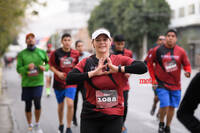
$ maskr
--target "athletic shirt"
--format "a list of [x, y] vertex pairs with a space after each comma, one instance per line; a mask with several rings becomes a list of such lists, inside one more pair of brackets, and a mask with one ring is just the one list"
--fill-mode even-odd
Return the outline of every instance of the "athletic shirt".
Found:
[[[152, 78], [152, 80], [156, 80], [158, 83], [158, 87], [161, 88], [165, 88], [171, 90], [180, 90], [181, 88], [180, 78], [181, 70], [181, 65], [183, 65], [183, 69], [187, 72], [191, 72], [191, 68], [188, 57], [187, 56], [184, 50], [184, 49], [177, 45], [176, 44], [174, 48], [168, 48], [163, 45], [162, 45], [154, 48], [152, 52], [152, 56], [153, 57], [149, 58], [148, 65], [150, 75]], [[153, 66], [153, 63], [155, 63], [155, 66]]]
[[50, 57], [53, 52], [54, 51], [46, 51], [47, 54], [49, 58], [50, 58]]
[[124, 56], [126, 56], [132, 58], [133, 56], [133, 55], [132, 51], [125, 48], [124, 47], [123, 51], [116, 51], [115, 49], [113, 50], [113, 54], [117, 55], [120, 54]]
[[153, 48], [151, 48], [148, 52], [147, 56], [144, 61], [145, 61], [146, 64], [152, 56]]
[[[21, 85], [23, 87], [30, 87], [43, 86], [44, 77], [43, 75], [43, 71], [40, 70], [39, 67], [41, 65], [45, 66], [45, 70], [48, 70], [49, 68], [48, 62], [49, 60], [47, 55], [45, 51], [38, 48], [36, 48], [32, 51], [31, 51], [26, 48], [19, 53], [17, 57], [17, 72], [22, 76], [22, 80]], [[36, 70], [38, 70], [38, 74], [37, 74], [34, 76], [28, 76], [29, 71], [28, 66], [28, 65], [32, 63], [34, 63], [35, 67], [36, 65]]]
[[[112, 115], [123, 116], [124, 112], [124, 107], [123, 90], [126, 86], [127, 85], [126, 83], [127, 79], [124, 74], [125, 73], [121, 73], [117, 72], [119, 73], [112, 74], [113, 80], [116, 81], [117, 85], [113, 82], [109, 76], [107, 75], [96, 76], [91, 78], [92, 83], [101, 90], [117, 90], [118, 100], [118, 105], [114, 107], [110, 108], [104, 108], [100, 109], [96, 108], [96, 89], [91, 86], [87, 80], [84, 81], [84, 91], [85, 93], [82, 112], [81, 114], [82, 118], [105, 118], [102, 116], [110, 115], [108, 116]], [[85, 58], [76, 65], [75, 68], [79, 70], [82, 73], [90, 71], [96, 69], [94, 68], [98, 66], [98, 60], [94, 55], [87, 58]], [[130, 65], [134, 60], [131, 58], [125, 56], [119, 55], [111, 55], [110, 58], [112, 62], [113, 65], [120, 66], [118, 65], [125, 66]], [[93, 58], [92, 60], [93, 62], [92, 63], [88, 63], [87, 61], [89, 58]]]
[[[58, 71], [63, 72], [67, 75], [73, 68], [78, 62], [79, 52], [76, 50], [71, 49], [70, 52], [66, 52], [61, 49], [63, 48], [60, 48], [58, 49], [51, 54], [49, 62], [50, 66], [54, 66]], [[76, 87], [76, 85], [67, 85], [65, 81], [66, 80], [61, 80], [54, 72], [54, 81], [53, 88], [59, 90], [65, 89], [71, 87]]]
[[[118, 51], [114, 50], [113, 54], [117, 55], [122, 54], [120, 55], [126, 56], [132, 58], [133, 56], [132, 51], [125, 48], [124, 47], [123, 51]], [[126, 88], [125, 86], [124, 91], [130, 90], [130, 87], [128, 81], [128, 77], [126, 82], [127, 82]]]

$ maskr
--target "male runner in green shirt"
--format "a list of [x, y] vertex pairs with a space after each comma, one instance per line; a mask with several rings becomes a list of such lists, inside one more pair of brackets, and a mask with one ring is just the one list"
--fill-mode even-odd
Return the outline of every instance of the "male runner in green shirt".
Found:
[[[22, 88], [22, 101], [25, 101], [25, 112], [28, 124], [29, 125], [28, 130], [29, 133], [32, 133], [34, 128], [35, 133], [43, 133], [39, 126], [39, 122], [41, 111], [41, 100], [43, 85], [43, 71], [47, 71], [49, 68], [48, 61], [48, 57], [45, 51], [42, 50], [38, 48], [36, 48], [35, 43], [35, 35], [32, 33], [26, 34], [26, 38], [27, 48], [23, 50], [18, 54], [17, 59], [17, 71], [21, 76], [22, 80], [21, 84]], [[32, 120], [32, 110], [31, 112], [32, 105], [32, 101], [34, 101], [35, 109], [35, 119], [36, 123], [33, 127]]]

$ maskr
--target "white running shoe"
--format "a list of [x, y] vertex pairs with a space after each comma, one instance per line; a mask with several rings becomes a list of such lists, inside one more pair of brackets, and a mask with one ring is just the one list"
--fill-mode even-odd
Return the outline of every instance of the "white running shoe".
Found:
[[29, 127], [28, 130], [28, 132], [26, 133], [33, 133], [33, 129]]
[[31, 123], [28, 128], [28, 132], [26, 133], [33, 133], [33, 125]]
[[43, 132], [39, 125], [38, 124], [33, 126], [35, 127], [33, 128], [34, 132], [35, 133], [43, 133]]

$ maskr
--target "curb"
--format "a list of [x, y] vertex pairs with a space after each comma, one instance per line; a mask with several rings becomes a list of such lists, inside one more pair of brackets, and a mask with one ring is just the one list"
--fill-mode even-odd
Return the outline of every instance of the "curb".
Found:
[[10, 104], [8, 107], [10, 115], [11, 122], [12, 124], [12, 128], [11, 133], [19, 133], [19, 127], [17, 125], [16, 118], [15, 120], [14, 114], [10, 106]]
[[0, 63], [0, 97], [3, 93], [2, 88], [2, 67]]
[[3, 81], [2, 77], [3, 73], [1, 72], [3, 72], [3, 68], [2, 67], [0, 63], [0, 107], [7, 107], [7, 113], [3, 115], [7, 115], [8, 117], [7, 121], [11, 121], [9, 122], [8, 122], [10, 126], [10, 127], [11, 128], [6, 130], [10, 133], [20, 133], [15, 131], [18, 131], [16, 127], [16, 123], [14, 119], [14, 115], [11, 108], [11, 103], [10, 99], [7, 98], [3, 91], [3, 83], [2, 79]]
[[2, 122], [6, 122], [4, 124], [6, 123], [6, 127], [2, 126], [1, 127], [0, 131], [1, 130], [2, 130], [6, 133], [11, 133], [13, 130], [13, 122], [11, 113], [11, 109], [10, 107], [11, 101], [4, 95], [6, 94], [1, 94], [0, 99], [0, 107], [2, 110], [0, 111], [2, 111], [0, 115], [0, 119], [1, 117], [0, 121]]

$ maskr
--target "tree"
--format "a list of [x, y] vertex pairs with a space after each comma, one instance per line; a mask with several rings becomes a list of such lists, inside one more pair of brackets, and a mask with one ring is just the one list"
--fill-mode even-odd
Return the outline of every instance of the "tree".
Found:
[[[106, 5], [101, 4], [96, 8], [94, 10], [89, 21], [90, 23], [94, 23], [94, 17], [96, 22], [103, 22], [112, 23], [109, 25], [105, 25], [107, 29], [111, 30], [111, 34], [113, 32], [111, 29], [115, 28], [115, 34], [123, 34], [125, 37], [127, 41], [126, 42], [128, 48], [132, 49], [135, 53], [141, 57], [142, 53], [140, 49], [142, 48], [142, 44], [145, 33], [148, 37], [148, 43], [150, 48], [156, 39], [159, 34], [163, 34], [167, 29], [170, 21], [170, 9], [168, 3], [164, 0], [154, 0], [153, 2], [149, 0], [115, 0], [115, 2], [109, 3], [109, 7], [111, 8], [107, 14], [106, 14], [102, 12], [102, 13], [104, 17], [97, 17], [95, 18], [95, 14], [102, 11], [99, 11], [107, 8]], [[91, 25], [89, 24], [89, 30], [90, 32], [94, 31], [90, 29], [96, 29], [97, 26]], [[109, 1], [107, 0], [103, 0], [102, 3], [105, 1]], [[106, 4], [108, 3], [103, 3]]]
[[[24, 24], [23, 22], [25, 15], [26, 8], [33, 3], [37, 3], [37, 0], [0, 0], [0, 57], [5, 53], [8, 46], [16, 39], [19, 32], [20, 32], [21, 28]], [[42, 4], [44, 3], [39, 3]]]
[[116, 32], [116, 28], [117, 28], [115, 25], [113, 19], [114, 21], [112, 14], [112, 9], [111, 9], [113, 4], [114, 4], [115, 1], [111, 0], [103, 0], [100, 4], [100, 5], [95, 8], [92, 12], [90, 18], [88, 22], [88, 25], [89, 33], [92, 34], [92, 32], [98, 28], [99, 28], [103, 27], [108, 29], [111, 33], [112, 34]]

